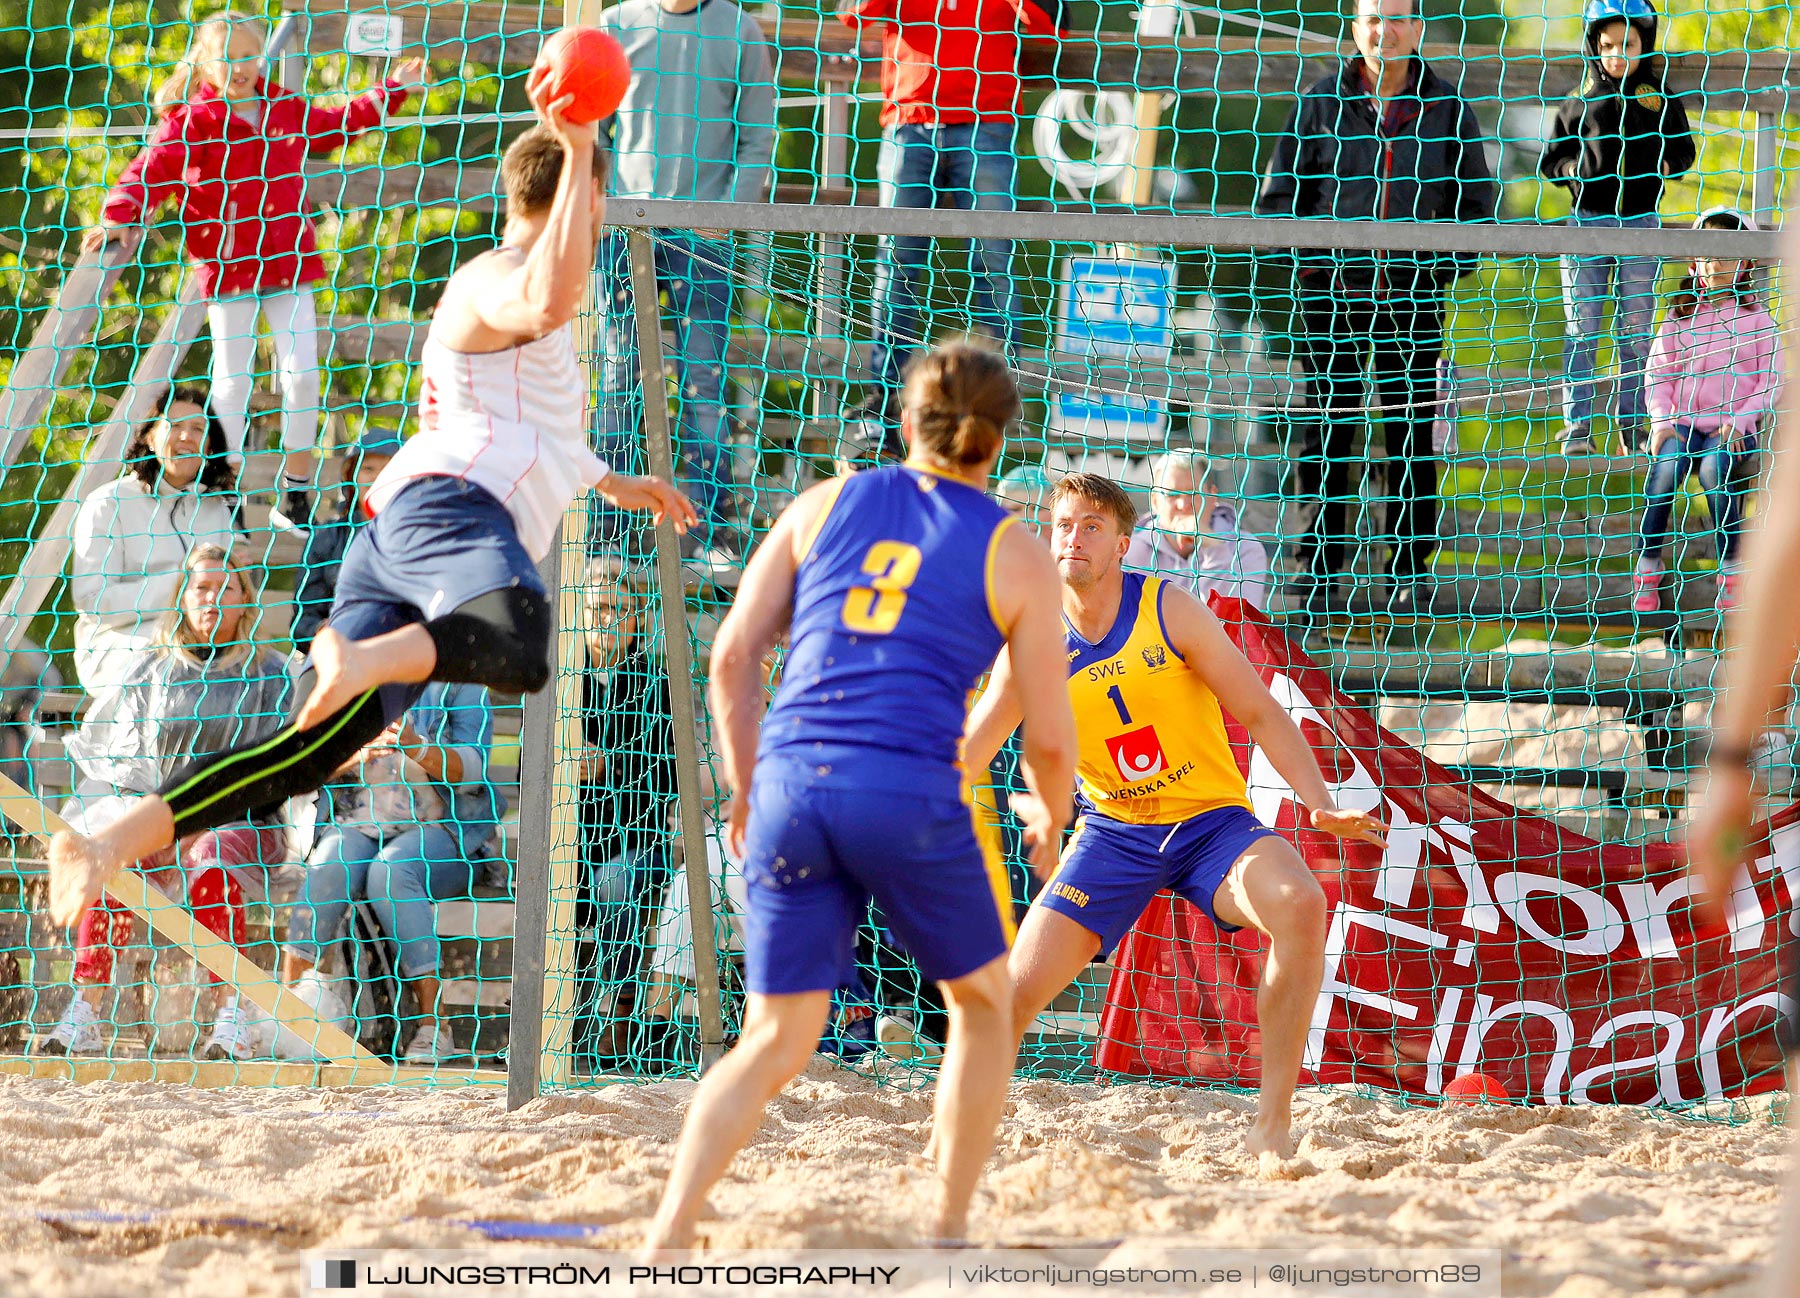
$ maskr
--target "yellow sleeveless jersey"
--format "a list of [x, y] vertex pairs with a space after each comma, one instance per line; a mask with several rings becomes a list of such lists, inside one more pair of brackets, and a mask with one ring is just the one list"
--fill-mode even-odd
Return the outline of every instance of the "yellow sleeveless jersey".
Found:
[[1250, 807], [1245, 781], [1232, 755], [1218, 699], [1168, 642], [1162, 617], [1163, 579], [1127, 572], [1117, 621], [1099, 644], [1090, 644], [1065, 622], [1070, 697], [1079, 737], [1079, 774], [1082, 793], [1100, 815], [1132, 824], [1172, 824], [1222, 806]]

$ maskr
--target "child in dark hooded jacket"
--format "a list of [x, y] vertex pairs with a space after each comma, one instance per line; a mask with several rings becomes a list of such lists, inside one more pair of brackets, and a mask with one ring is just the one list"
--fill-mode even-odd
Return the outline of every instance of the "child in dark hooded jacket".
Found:
[[[1682, 101], [1666, 91], [1662, 58], [1654, 53], [1658, 18], [1649, 0], [1589, 0], [1584, 13], [1587, 72], [1580, 90], [1563, 102], [1539, 167], [1545, 178], [1570, 189], [1576, 225], [1618, 228], [1656, 228], [1664, 182], [1687, 171], [1696, 160], [1696, 149]], [[1597, 361], [1607, 302], [1613, 301], [1619, 379], [1614, 422], [1626, 452], [1640, 448], [1647, 435], [1645, 372], [1654, 323], [1658, 258], [1621, 255], [1566, 256], [1562, 260], [1566, 324], [1563, 450], [1567, 455], [1592, 452]]]

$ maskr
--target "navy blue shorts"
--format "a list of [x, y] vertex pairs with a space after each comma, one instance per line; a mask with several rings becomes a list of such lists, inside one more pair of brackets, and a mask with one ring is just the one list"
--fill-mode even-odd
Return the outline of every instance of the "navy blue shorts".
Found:
[[1132, 927], [1157, 892], [1168, 888], [1200, 908], [1222, 932], [1235, 932], [1241, 927], [1220, 921], [1213, 908], [1214, 895], [1234, 864], [1253, 843], [1274, 833], [1243, 807], [1220, 807], [1176, 824], [1132, 824], [1110, 819], [1084, 806], [1056, 873], [1034, 902], [1069, 917], [1100, 937], [1102, 956], [1108, 955]]
[[744, 929], [746, 985], [750, 992], [771, 995], [833, 990], [853, 969], [855, 933], [872, 899], [879, 905], [885, 924], [927, 979], [944, 982], [965, 976], [1007, 953], [1012, 926], [1003, 865], [987, 856], [977, 842], [969, 806], [960, 799], [845, 787], [815, 778], [803, 767], [763, 764], [753, 782], [743, 870], [749, 900]]
[[[480, 596], [506, 587], [521, 586], [548, 595], [535, 564], [518, 538], [515, 523], [505, 507], [487, 490], [454, 477], [434, 475], [417, 478], [401, 488], [356, 534], [341, 565], [327, 625], [351, 640], [364, 640], [441, 616]], [[383, 709], [395, 717], [416, 701], [421, 685], [389, 685], [382, 688]]]

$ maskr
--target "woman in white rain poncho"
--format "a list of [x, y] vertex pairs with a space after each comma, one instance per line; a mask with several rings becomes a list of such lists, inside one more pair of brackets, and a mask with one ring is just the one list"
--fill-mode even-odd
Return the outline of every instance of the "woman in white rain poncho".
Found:
[[[275, 732], [287, 715], [292, 685], [282, 656], [253, 642], [258, 589], [251, 573], [220, 546], [202, 543], [188, 553], [174, 611], [165, 619], [153, 643], [130, 660], [117, 687], [96, 698], [80, 729], [65, 745], [80, 774], [65, 817], [91, 830], [105, 824], [135, 796], [153, 791], [187, 763]], [[205, 832], [137, 865], [165, 890], [185, 901], [202, 927], [237, 946], [245, 940], [245, 891], [262, 892], [267, 869], [285, 856], [285, 835], [272, 808], [246, 821]], [[60, 1023], [38, 1049], [48, 1053], [93, 1053], [103, 1049], [97, 1011], [113, 973], [114, 952], [132, 936], [133, 916], [113, 899], [104, 898], [83, 916], [76, 930], [75, 993]], [[235, 995], [221, 1002], [205, 1052], [209, 1058], [243, 1059], [249, 1055], [248, 1031]]]

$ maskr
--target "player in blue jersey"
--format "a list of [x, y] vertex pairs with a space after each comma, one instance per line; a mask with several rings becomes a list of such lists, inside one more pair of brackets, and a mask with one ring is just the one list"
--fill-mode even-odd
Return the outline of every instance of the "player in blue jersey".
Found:
[[[1045, 546], [983, 493], [1020, 399], [1003, 359], [975, 347], [939, 347], [909, 368], [903, 399], [906, 464], [849, 475], [810, 489], [785, 512], [756, 553], [714, 649], [710, 697], [732, 802], [727, 835], [744, 869], [749, 901], [744, 938], [748, 1007], [741, 1041], [702, 1081], [686, 1121], [666, 1192], [646, 1238], [651, 1253], [688, 1246], [708, 1191], [759, 1125], [765, 1105], [807, 1064], [825, 1023], [831, 993], [851, 967], [854, 932], [872, 897], [900, 943], [945, 993], [951, 1027], [937, 1095], [940, 1194], [933, 1231], [940, 1240], [962, 1239], [974, 1189], [993, 1142], [1015, 1058], [1006, 960], [1012, 920], [1003, 864], [983, 858], [974, 830], [959, 749], [971, 694], [1003, 645], [1014, 663], [1025, 720], [1023, 763], [1030, 792], [1016, 800], [1034, 861], [1052, 862], [1071, 812], [1076, 739], [1064, 678], [1057, 572]], [[762, 656], [786, 631], [790, 639], [781, 683], [758, 733], [763, 706]]]

